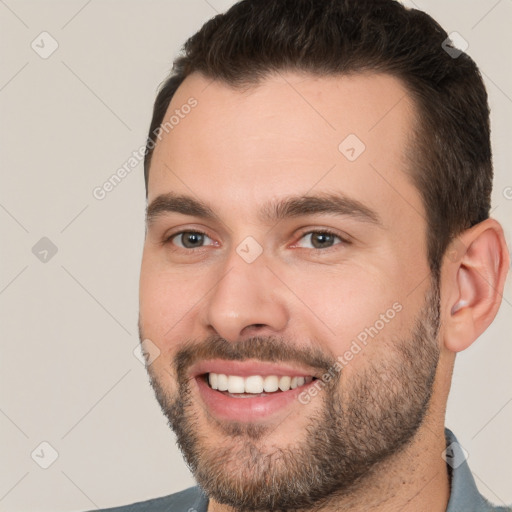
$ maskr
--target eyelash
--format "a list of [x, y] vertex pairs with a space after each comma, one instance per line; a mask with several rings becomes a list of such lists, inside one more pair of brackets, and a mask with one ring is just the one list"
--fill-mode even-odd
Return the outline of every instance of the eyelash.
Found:
[[[313, 234], [323, 234], [333, 236], [339, 239], [343, 245], [350, 245], [351, 242], [337, 233], [327, 228], [312, 230], [306, 231], [300, 234], [299, 240], [303, 239], [305, 236]], [[191, 234], [198, 234], [213, 239], [206, 232], [195, 229], [193, 230], [185, 230], [174, 233], [168, 237], [163, 241], [163, 245], [169, 245], [175, 237], [182, 235], [186, 233]], [[317, 252], [327, 252], [336, 248], [336, 245], [325, 248], [304, 248], [307, 250]], [[197, 251], [205, 248], [206, 247], [188, 248], [177, 247], [176, 250], [179, 250], [187, 252], [192, 251]]]

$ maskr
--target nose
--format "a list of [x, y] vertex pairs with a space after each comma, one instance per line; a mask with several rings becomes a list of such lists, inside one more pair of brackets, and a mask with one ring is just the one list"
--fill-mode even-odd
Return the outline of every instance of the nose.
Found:
[[288, 323], [289, 317], [288, 310], [285, 303], [283, 285], [269, 269], [263, 256], [248, 264], [234, 251], [218, 278], [217, 283], [204, 302], [203, 321], [209, 331], [213, 331], [228, 341], [236, 341], [248, 336], [263, 335], [274, 335], [284, 330]]

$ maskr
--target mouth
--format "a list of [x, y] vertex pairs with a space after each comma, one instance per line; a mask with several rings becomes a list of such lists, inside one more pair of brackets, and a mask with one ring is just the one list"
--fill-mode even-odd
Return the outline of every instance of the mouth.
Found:
[[290, 414], [290, 409], [304, 407], [298, 400], [299, 395], [312, 385], [317, 378], [311, 370], [295, 368], [288, 366], [262, 363], [255, 361], [230, 361], [216, 360], [202, 362], [193, 369], [191, 381], [196, 383], [199, 396], [208, 412], [217, 419], [241, 422], [260, 422], [281, 414]]
[[265, 376], [259, 375], [252, 375], [245, 377], [237, 375], [228, 375], [221, 373], [210, 372], [201, 376], [208, 384], [210, 388], [235, 398], [253, 398], [257, 396], [266, 396], [270, 394], [290, 391], [309, 383], [316, 379], [316, 377], [310, 376], [289, 376], [269, 375]]

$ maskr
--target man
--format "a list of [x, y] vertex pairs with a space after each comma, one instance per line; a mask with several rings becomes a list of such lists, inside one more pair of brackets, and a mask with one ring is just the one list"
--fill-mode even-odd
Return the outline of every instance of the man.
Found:
[[492, 322], [500, 305], [510, 258], [500, 224], [489, 217], [492, 171], [486, 91], [473, 60], [452, 46], [445, 31], [427, 15], [390, 0], [244, 0], [205, 24], [189, 41], [156, 100], [146, 156], [147, 227], [140, 281], [140, 334], [152, 386], [199, 486], [180, 493], [114, 510], [219, 512], [268, 510], [464, 512], [512, 509], [491, 506], [479, 493], [456, 437], [443, 426], [455, 354], [469, 347]]

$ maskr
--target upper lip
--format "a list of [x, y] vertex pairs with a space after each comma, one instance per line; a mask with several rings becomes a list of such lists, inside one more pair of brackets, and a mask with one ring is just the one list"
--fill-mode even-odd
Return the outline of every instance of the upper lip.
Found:
[[280, 376], [315, 377], [318, 372], [313, 369], [308, 369], [299, 366], [253, 360], [238, 361], [217, 359], [199, 361], [190, 368], [189, 374], [194, 378], [207, 373], [214, 373], [246, 377], [254, 375], [267, 376], [271, 375]]

